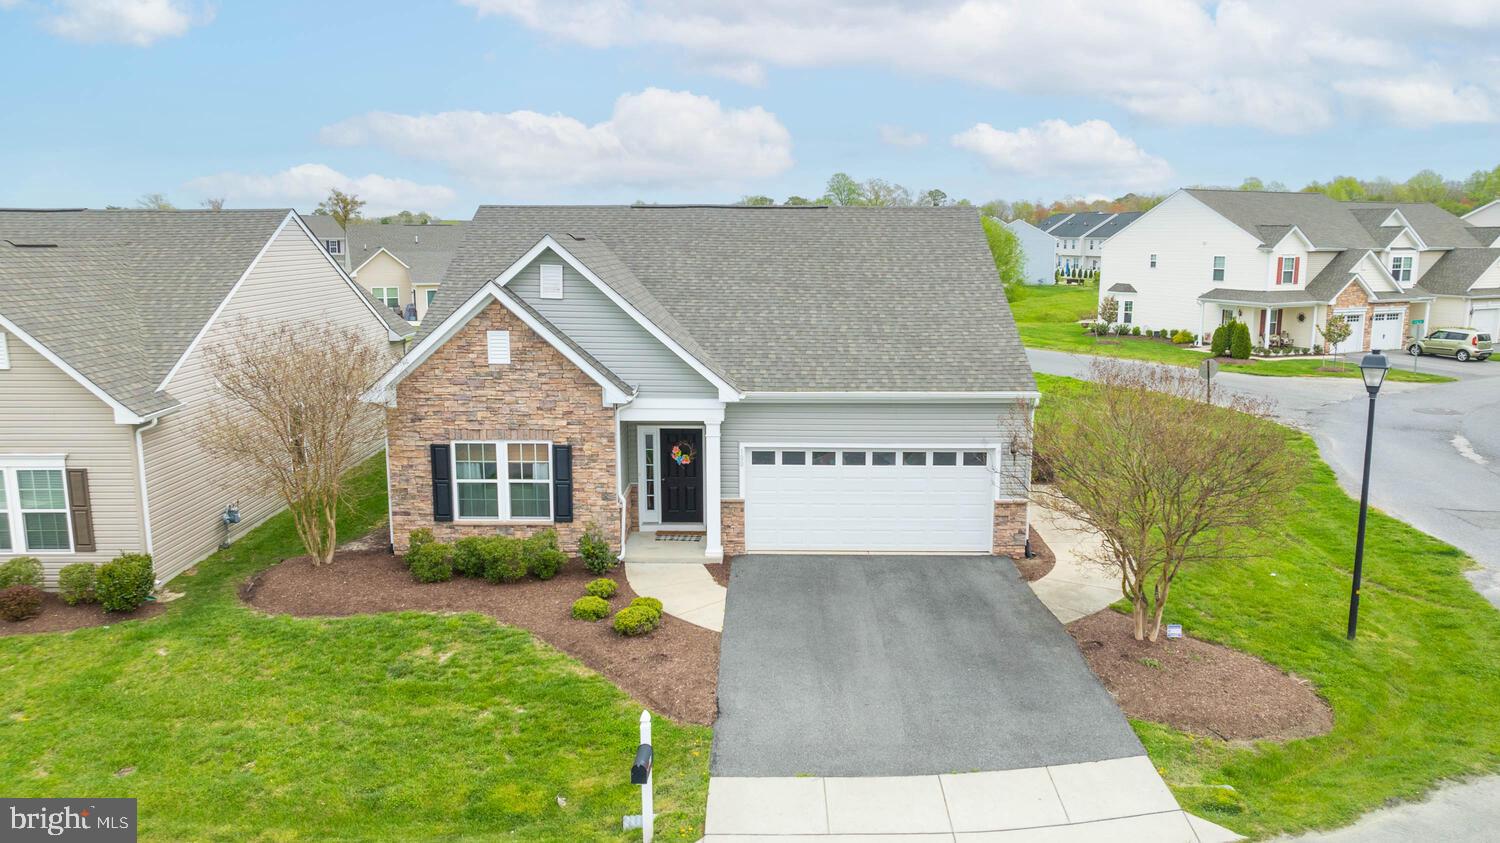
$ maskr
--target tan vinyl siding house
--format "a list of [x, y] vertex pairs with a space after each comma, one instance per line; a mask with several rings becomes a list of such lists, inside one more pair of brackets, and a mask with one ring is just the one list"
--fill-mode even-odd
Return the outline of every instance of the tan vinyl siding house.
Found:
[[436, 294], [450, 262], [462, 239], [466, 225], [461, 223], [405, 224], [362, 221], [350, 223], [346, 233], [327, 215], [302, 215], [302, 222], [313, 232], [321, 247], [327, 249], [332, 242], [338, 253], [335, 258], [358, 284], [384, 305], [393, 309], [411, 322], [419, 322], [425, 317], [429, 302]]
[[[279, 323], [328, 322], [366, 332], [398, 357], [410, 328], [363, 295], [289, 211], [177, 212], [172, 218], [144, 211], [27, 214], [0, 212], [0, 323], [15, 328], [6, 338], [10, 369], [0, 369], [0, 466], [46, 457], [58, 459], [70, 473], [87, 473], [87, 502], [69, 486], [69, 502], [74, 509], [73, 544], [78, 544], [77, 506], [86, 503], [94, 541], [93, 551], [39, 553], [17, 540], [0, 557], [25, 554], [42, 558], [49, 588], [65, 563], [106, 561], [122, 552], [151, 552], [159, 581], [164, 582], [213, 552], [226, 537], [221, 513], [233, 503], [243, 518], [228, 536], [231, 541], [282, 508], [278, 498], [199, 446], [201, 426], [219, 400], [206, 364], [207, 351], [248, 323], [253, 331]], [[112, 337], [90, 337], [103, 326], [116, 326]], [[56, 305], [63, 289], [78, 295]], [[371, 441], [367, 453], [374, 454], [382, 443]]]

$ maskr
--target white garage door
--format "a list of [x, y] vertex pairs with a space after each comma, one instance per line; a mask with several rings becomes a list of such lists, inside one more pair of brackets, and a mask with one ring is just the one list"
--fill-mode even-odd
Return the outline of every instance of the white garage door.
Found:
[[1372, 322], [1371, 348], [1389, 352], [1393, 349], [1400, 349], [1402, 345], [1404, 321], [1402, 311], [1381, 311], [1373, 313]]
[[1500, 339], [1500, 308], [1492, 308], [1488, 309], [1476, 309], [1473, 313], [1470, 325], [1479, 331], [1489, 333], [1492, 339]]
[[1333, 353], [1340, 354], [1360, 351], [1363, 345], [1364, 317], [1364, 312], [1355, 311], [1335, 314], [1343, 317], [1350, 327], [1350, 333], [1348, 339], [1334, 346]]
[[746, 550], [855, 551], [964, 551], [988, 553], [992, 548], [995, 477], [991, 469], [993, 451], [884, 448], [853, 449], [807, 448], [750, 449], [745, 464]]

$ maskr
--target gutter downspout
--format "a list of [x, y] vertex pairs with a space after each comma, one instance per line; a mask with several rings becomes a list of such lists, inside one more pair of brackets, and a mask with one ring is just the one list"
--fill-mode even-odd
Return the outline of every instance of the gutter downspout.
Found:
[[149, 555], [154, 555], [153, 537], [142, 435], [144, 431], [155, 428], [159, 423], [160, 417], [158, 416], [143, 424], [136, 426], [134, 432], [139, 480], [139, 486], [144, 528], [145, 551]]

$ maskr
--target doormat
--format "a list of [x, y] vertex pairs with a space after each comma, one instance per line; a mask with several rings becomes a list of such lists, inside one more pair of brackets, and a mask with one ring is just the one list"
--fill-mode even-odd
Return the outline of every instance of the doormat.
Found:
[[666, 541], [695, 542], [700, 541], [704, 538], [704, 534], [700, 533], [668, 533], [656, 532], [656, 541]]

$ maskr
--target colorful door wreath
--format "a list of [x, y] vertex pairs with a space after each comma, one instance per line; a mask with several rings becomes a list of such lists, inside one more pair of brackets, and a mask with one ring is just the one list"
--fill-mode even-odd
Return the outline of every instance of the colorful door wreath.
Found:
[[695, 451], [690, 443], [686, 441], [680, 441], [673, 446], [670, 454], [672, 459], [678, 464], [685, 466], [691, 464], [696, 455]]

